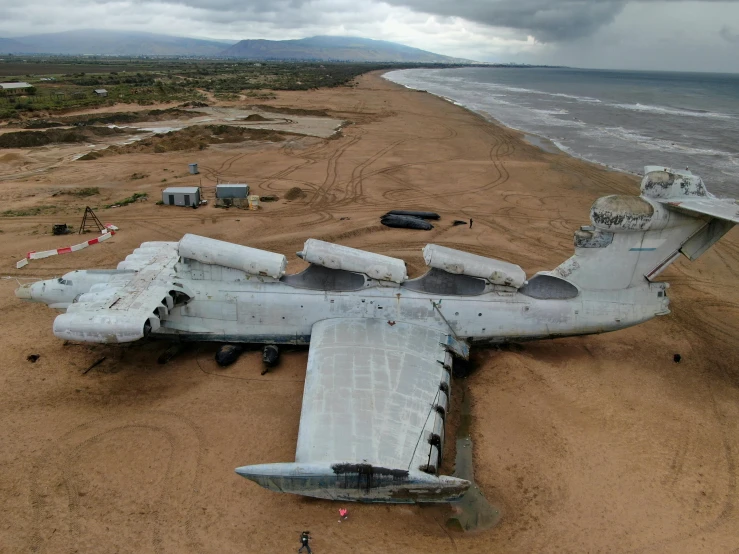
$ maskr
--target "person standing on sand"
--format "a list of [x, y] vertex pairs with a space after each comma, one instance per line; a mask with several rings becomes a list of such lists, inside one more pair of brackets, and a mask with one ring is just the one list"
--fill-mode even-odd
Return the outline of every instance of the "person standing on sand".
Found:
[[469, 224], [469, 228], [471, 229], [473, 224], [473, 220], [470, 218]]
[[347, 509], [343, 507], [339, 509], [339, 517], [340, 515], [338, 522], [341, 523], [343, 519], [344, 520], [348, 519], [348, 511]]
[[302, 552], [303, 549], [307, 549], [307, 554], [312, 554], [312, 551], [309, 545], [310, 535], [310, 531], [303, 531], [300, 536], [301, 546], [298, 550], [298, 553]]

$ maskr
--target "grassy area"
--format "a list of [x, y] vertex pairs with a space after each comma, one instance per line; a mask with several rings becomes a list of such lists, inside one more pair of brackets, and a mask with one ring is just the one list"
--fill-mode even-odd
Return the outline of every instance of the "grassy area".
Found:
[[[0, 119], [24, 121], [45, 116], [50, 113], [82, 108], [127, 103], [146, 105], [162, 102], [180, 102], [196, 106], [207, 100], [205, 92], [214, 94], [218, 99], [237, 100], [242, 95], [250, 99], [268, 99], [274, 97], [273, 91], [286, 90], [307, 90], [316, 88], [350, 85], [357, 76], [372, 70], [395, 68], [420, 67], [424, 64], [275, 62], [256, 63], [244, 60], [191, 60], [169, 59], [145, 60], [110, 58], [91, 59], [72, 57], [27, 56], [22, 62], [11, 56], [0, 57], [0, 77], [3, 81], [22, 80], [34, 86], [32, 93], [21, 97], [9, 96], [0, 98]], [[110, 123], [126, 121], [122, 116], [116, 121], [106, 121], [103, 117], [89, 123]], [[97, 96], [93, 90], [103, 88], [107, 91], [107, 96]]]
[[94, 196], [99, 194], [100, 192], [98, 187], [89, 187], [83, 188], [66, 190], [60, 191], [55, 194], [62, 195], [66, 195], [78, 197], [80, 198]]
[[0, 216], [9, 217], [22, 217], [27, 216], [48, 215], [57, 213], [59, 207], [52, 205], [43, 205], [39, 206], [24, 209], [12, 210], [13, 209], [0, 212]]
[[131, 204], [141, 200], [147, 199], [148, 195], [147, 193], [140, 193], [136, 192], [131, 196], [123, 199], [117, 202], [103, 206], [106, 208], [110, 208], [114, 206], [123, 206]]

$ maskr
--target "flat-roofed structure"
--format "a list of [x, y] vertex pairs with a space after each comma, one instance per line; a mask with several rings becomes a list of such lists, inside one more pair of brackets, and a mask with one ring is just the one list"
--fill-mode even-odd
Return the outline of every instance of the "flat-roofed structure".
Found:
[[200, 201], [200, 189], [197, 187], [170, 187], [162, 191], [162, 201], [165, 205], [188, 206], [199, 205]]
[[247, 198], [249, 191], [249, 186], [246, 184], [218, 184], [216, 187], [216, 199], [239, 198]]
[[33, 85], [26, 82], [8, 82], [6, 83], [0, 83], [0, 94], [7, 96], [14, 95], [21, 95], [29, 92], [29, 90], [34, 88]]

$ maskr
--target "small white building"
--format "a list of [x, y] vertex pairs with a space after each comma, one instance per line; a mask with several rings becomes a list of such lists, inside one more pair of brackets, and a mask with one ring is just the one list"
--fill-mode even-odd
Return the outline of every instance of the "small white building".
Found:
[[249, 191], [249, 186], [246, 184], [218, 184], [216, 187], [216, 198], [219, 199], [247, 198]]
[[196, 206], [200, 204], [200, 189], [197, 187], [170, 187], [162, 191], [162, 202], [166, 205], [185, 206], [190, 207], [194, 205]]
[[95, 95], [103, 97], [107, 97], [108, 95], [108, 91], [105, 89], [95, 89], [94, 91]]
[[9, 82], [7, 83], [0, 83], [0, 93], [5, 96], [14, 95], [22, 95], [27, 93], [33, 86], [26, 82]]

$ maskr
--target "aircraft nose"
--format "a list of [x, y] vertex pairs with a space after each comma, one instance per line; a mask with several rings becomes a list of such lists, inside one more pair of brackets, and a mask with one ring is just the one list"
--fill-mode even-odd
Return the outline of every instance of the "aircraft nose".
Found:
[[15, 290], [15, 294], [17, 298], [26, 300], [30, 300], [33, 298], [32, 293], [32, 284], [25, 284], [20, 286]]

